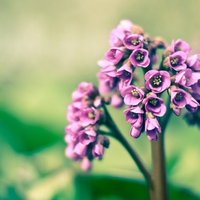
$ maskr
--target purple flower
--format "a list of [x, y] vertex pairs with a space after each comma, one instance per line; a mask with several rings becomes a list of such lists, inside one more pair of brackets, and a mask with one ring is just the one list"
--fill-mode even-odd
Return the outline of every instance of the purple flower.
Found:
[[124, 111], [123, 113], [126, 115], [126, 121], [133, 125], [133, 126], [138, 128], [142, 126], [143, 120], [143, 116], [144, 112], [141, 108], [137, 106], [138, 107], [132, 107], [125, 110]]
[[197, 83], [191, 86], [192, 88], [192, 95], [196, 100], [200, 100], [200, 78]]
[[142, 127], [135, 127], [133, 124], [130, 130], [130, 134], [133, 138], [137, 138], [141, 135], [142, 129]]
[[100, 72], [105, 74], [111, 77], [116, 77], [117, 70], [116, 66], [115, 66], [110, 62], [106, 60], [100, 60], [99, 62], [98, 60], [98, 65], [101, 66], [102, 66], [102, 68]]
[[86, 108], [82, 110], [80, 117], [81, 124], [84, 126], [87, 126], [91, 124], [95, 124], [100, 117], [100, 113], [99, 110], [96, 109], [92, 107], [90, 108]]
[[110, 46], [115, 47], [119, 47], [123, 45], [123, 41], [122, 41], [125, 35], [124, 31], [119, 29], [120, 28], [117, 28], [113, 29], [110, 33], [110, 37], [109, 42]]
[[187, 63], [188, 64], [191, 69], [192, 67], [192, 70], [199, 71], [200, 71], [200, 54], [197, 54], [193, 55], [189, 57], [188, 56]]
[[174, 71], [178, 71], [183, 70], [187, 68], [187, 65], [185, 63], [186, 59], [186, 55], [183, 51], [180, 51], [176, 52], [169, 56], [169, 61], [168, 63], [170, 68], [176, 70]]
[[150, 60], [148, 56], [148, 54], [149, 54], [147, 50], [143, 49], [135, 49], [130, 56], [129, 59], [132, 65], [137, 68], [137, 67], [141, 67], [145, 68], [148, 67], [149, 63], [150, 65]]
[[79, 140], [82, 144], [87, 145], [95, 141], [96, 139], [96, 135], [97, 135], [95, 131], [91, 128], [87, 128], [84, 130], [80, 131], [79, 136]]
[[120, 23], [117, 28], [121, 30], [126, 33], [129, 32], [130, 32], [131, 27], [134, 25], [130, 20], [124, 19], [126, 20], [121, 20]]
[[115, 81], [116, 79], [105, 74], [100, 71], [97, 75], [97, 77], [99, 81], [99, 90], [100, 94], [106, 94], [110, 92], [114, 89], [115, 85]]
[[126, 62], [122, 67], [117, 70], [117, 77], [120, 78], [120, 82], [121, 80], [119, 87], [119, 91], [124, 87], [130, 84], [132, 80], [133, 76], [133, 72], [132, 74], [133, 70], [131, 66], [129, 65], [132, 65], [128, 62]]
[[96, 159], [101, 159], [104, 153], [104, 149], [102, 144], [98, 142], [98, 143], [95, 144], [92, 150], [92, 153], [93, 157], [98, 158]]
[[186, 106], [186, 108], [189, 112], [193, 112], [197, 111], [198, 107], [199, 106], [200, 106], [198, 102], [193, 98], [192, 97]]
[[114, 47], [110, 49], [105, 55], [105, 59], [108, 61], [112, 62], [114, 65], [118, 63], [123, 57], [124, 53], [122, 49], [123, 48], [120, 48]]
[[174, 40], [172, 41], [171, 48], [171, 52], [173, 52], [173, 53], [177, 51], [182, 51], [186, 53], [187, 54], [191, 52], [191, 48], [189, 44], [186, 42], [180, 39], [178, 39], [175, 43]]
[[144, 106], [145, 104], [145, 109], [146, 111], [151, 113], [155, 116], [156, 116], [160, 117], [164, 115], [166, 111], [166, 107], [164, 103], [164, 100], [158, 97], [154, 94], [153, 93], [148, 95], [147, 96], [143, 101]]
[[165, 90], [169, 87], [171, 83], [170, 78], [170, 74], [166, 71], [150, 70], [145, 74], [145, 79], [146, 81], [145, 86], [148, 90], [152, 90], [152, 92], [157, 93], [159, 93]]
[[111, 103], [110, 101], [111, 106], [115, 107], [116, 108], [121, 108], [124, 104], [123, 100], [121, 96], [121, 95], [115, 93], [115, 95], [114, 93], [111, 97]]
[[82, 160], [81, 167], [82, 170], [86, 171], [91, 170], [92, 165], [90, 160], [86, 157], [85, 156]]
[[74, 154], [75, 153], [81, 157], [82, 159], [85, 155], [86, 157], [87, 149], [87, 145], [83, 144], [80, 142], [78, 142], [74, 148], [73, 152], [74, 150]]
[[147, 138], [150, 140], [157, 140], [158, 137], [158, 133], [161, 133], [161, 128], [159, 124], [157, 119], [155, 118], [147, 117], [145, 124], [145, 131], [147, 135]]
[[82, 129], [82, 127], [79, 123], [75, 122], [75, 123], [70, 124], [65, 127], [65, 133], [66, 133], [65, 137], [65, 141], [68, 143], [74, 143], [76, 142], [79, 135], [79, 133]]
[[123, 41], [124, 44], [126, 48], [132, 50], [136, 49], [144, 47], [143, 46], [143, 40], [144, 40], [143, 36], [136, 34], [128, 34], [130, 35], [126, 35]]
[[186, 105], [190, 100], [190, 95], [182, 89], [178, 88], [179, 89], [175, 89], [171, 91], [171, 102], [178, 108], [184, 108]]
[[72, 93], [72, 97], [73, 101], [81, 100], [82, 98], [86, 96], [90, 96], [94, 94], [98, 93], [96, 88], [94, 87], [92, 83], [91, 83], [84, 82], [80, 83], [77, 90], [76, 90]]
[[125, 88], [121, 90], [121, 94], [124, 98], [124, 103], [127, 105], [133, 105], [133, 106], [137, 105], [143, 100], [144, 94], [143, 90], [140, 89], [132, 85], [128, 86]]
[[113, 29], [110, 34], [110, 37], [109, 42], [110, 46], [119, 47], [123, 45], [123, 40], [126, 34], [130, 32], [130, 30], [133, 25], [131, 21], [127, 20], [122, 20], [118, 26], [116, 27], [118, 28]]
[[177, 75], [176, 73], [175, 83], [179, 84], [185, 87], [188, 87], [195, 84], [200, 78], [200, 74], [198, 73], [193, 72], [191, 69], [187, 69], [180, 71]]
[[69, 143], [65, 151], [65, 155], [69, 158], [71, 158], [75, 160], [77, 160], [81, 157], [75, 153], [74, 150], [74, 144], [73, 143]]
[[80, 109], [79, 105], [77, 108], [77, 103], [72, 102], [74, 103], [69, 104], [67, 108], [67, 119], [68, 121], [74, 123], [72, 122], [76, 122], [79, 121], [80, 113]]
[[173, 110], [176, 115], [180, 115], [180, 109], [185, 107], [191, 112], [192, 112], [196, 111], [198, 106], [199, 106], [199, 103], [188, 93], [181, 89], [175, 89], [171, 91], [171, 98], [172, 106]]

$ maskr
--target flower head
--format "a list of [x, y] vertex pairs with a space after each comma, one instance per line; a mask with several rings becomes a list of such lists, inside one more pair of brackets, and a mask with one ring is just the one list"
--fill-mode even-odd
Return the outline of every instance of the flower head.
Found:
[[137, 49], [133, 50], [132, 54], [130, 55], [129, 59], [132, 65], [137, 68], [137, 67], [141, 67], [145, 68], [148, 67], [149, 63], [150, 65], [150, 60], [148, 56], [149, 54], [147, 50], [140, 48], [141, 49]]
[[191, 69], [196, 71], [200, 71], [200, 54], [197, 54], [193, 55], [187, 58], [187, 63]]
[[122, 49], [120, 48], [114, 47], [110, 49], [105, 55], [105, 59], [108, 61], [113, 63], [114, 65], [118, 63], [123, 57], [124, 53]]
[[154, 70], [149, 70], [145, 75], [145, 81], [146, 79], [145, 87], [149, 90], [150, 90], [155, 93], [160, 93], [167, 89], [168, 88], [169, 88], [171, 83], [170, 78], [170, 74], [166, 71], [160, 70], [162, 71]]
[[121, 94], [124, 98], [124, 103], [127, 105], [133, 105], [133, 106], [137, 105], [143, 100], [144, 96], [144, 91], [132, 85], [131, 85], [129, 86], [128, 86], [122, 90], [121, 89]]
[[147, 135], [147, 138], [150, 140], [157, 140], [158, 136], [158, 133], [161, 133], [161, 128], [159, 124], [157, 119], [155, 118], [147, 117], [146, 121], [145, 122], [145, 131]]
[[123, 41], [124, 44], [126, 48], [132, 50], [136, 49], [141, 48], [143, 47], [143, 43], [144, 37], [140, 35], [136, 34], [128, 34], [130, 35], [126, 35]]
[[187, 65], [185, 63], [186, 59], [186, 55], [183, 51], [180, 51], [176, 52], [169, 56], [169, 61], [168, 63], [170, 68], [176, 70], [174, 71], [178, 71], [183, 70], [187, 68]]
[[166, 107], [164, 103], [164, 100], [158, 97], [155, 94], [151, 93], [153, 94], [149, 94], [143, 101], [144, 106], [145, 104], [145, 109], [146, 111], [151, 113], [155, 116], [156, 116], [160, 117], [164, 115], [166, 111]]

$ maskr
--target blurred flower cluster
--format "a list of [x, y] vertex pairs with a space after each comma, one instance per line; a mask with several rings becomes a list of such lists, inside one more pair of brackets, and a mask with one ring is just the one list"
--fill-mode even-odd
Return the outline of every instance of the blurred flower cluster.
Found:
[[91, 83], [82, 82], [78, 87], [78, 89], [73, 92], [72, 97], [73, 101], [68, 107], [67, 118], [70, 124], [66, 126], [65, 131], [66, 133], [65, 140], [68, 144], [66, 151], [66, 156], [75, 160], [82, 160], [82, 170], [89, 170], [91, 167], [91, 162], [94, 158], [101, 159], [104, 153], [104, 147], [108, 148], [109, 144], [108, 138], [104, 136], [99, 133], [99, 126], [104, 123], [104, 112], [100, 108], [102, 104], [101, 102], [102, 100], [100, 96], [97, 88]]

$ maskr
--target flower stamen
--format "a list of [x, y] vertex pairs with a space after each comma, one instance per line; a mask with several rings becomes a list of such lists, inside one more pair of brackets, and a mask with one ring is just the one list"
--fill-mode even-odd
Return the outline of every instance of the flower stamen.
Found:
[[151, 83], [153, 87], [157, 87], [161, 85], [162, 83], [162, 76], [160, 75], [158, 76], [153, 76], [151, 79]]
[[136, 53], [135, 58], [137, 61], [143, 61], [144, 60], [144, 56], [143, 52], [140, 51]]

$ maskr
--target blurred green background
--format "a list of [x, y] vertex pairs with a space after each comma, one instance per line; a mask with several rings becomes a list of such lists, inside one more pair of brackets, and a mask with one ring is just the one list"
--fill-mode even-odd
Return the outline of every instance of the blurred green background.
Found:
[[[110, 199], [114, 200], [129, 199], [148, 199], [148, 192], [143, 179], [136, 166], [119, 143], [111, 139], [110, 149], [106, 151], [103, 161], [95, 161], [91, 173], [84, 173], [80, 171], [79, 163], [74, 163], [63, 155], [66, 146], [63, 141], [64, 135], [64, 128], [67, 124], [66, 117], [66, 107], [71, 101], [71, 93], [81, 81], [90, 81], [97, 84], [96, 74], [99, 70], [96, 62], [104, 57], [104, 53], [109, 49], [108, 42], [110, 30], [116, 27], [121, 19], [129, 19], [134, 23], [141, 25], [151, 37], [162, 36], [169, 44], [174, 39], [182, 38], [191, 44], [194, 54], [200, 49], [200, 1], [178, 0], [164, 1], [154, 0], [150, 1], [90, 0], [79, 1], [75, 0], [60, 0], [56, 1], [38, 0], [31, 1], [19, 0], [0, 0], [0, 199], [6, 200], [25, 199], [35, 200], [64, 199], [94, 199], [103, 200]], [[167, 170], [171, 199], [200, 199], [200, 131], [195, 127], [190, 127], [180, 118], [173, 116], [167, 129], [166, 136]], [[124, 116], [117, 111], [111, 110], [120, 128], [126, 135], [130, 142], [138, 151], [145, 163], [151, 168], [150, 144], [145, 135], [136, 140], [129, 137], [129, 126], [124, 121]]]

